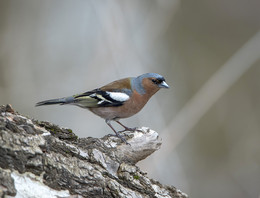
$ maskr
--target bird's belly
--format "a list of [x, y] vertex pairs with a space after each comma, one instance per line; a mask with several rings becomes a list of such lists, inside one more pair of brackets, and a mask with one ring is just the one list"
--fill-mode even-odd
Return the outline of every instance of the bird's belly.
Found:
[[93, 108], [89, 108], [90, 111], [99, 116], [105, 119], [112, 120], [114, 120], [124, 118], [130, 117], [137, 113], [139, 111], [133, 111], [128, 109], [127, 111], [123, 108], [125, 107], [119, 106], [121, 107], [103, 107]]

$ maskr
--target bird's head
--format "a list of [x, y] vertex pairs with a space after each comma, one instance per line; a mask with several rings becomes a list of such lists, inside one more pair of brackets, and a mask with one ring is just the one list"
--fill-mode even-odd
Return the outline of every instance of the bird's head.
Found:
[[141, 94], [146, 94], [144, 93], [150, 92], [153, 94], [159, 90], [161, 88], [169, 88], [168, 84], [166, 82], [164, 77], [156, 73], [147, 73], [142, 75], [141, 75], [135, 78], [134, 82], [136, 91]]

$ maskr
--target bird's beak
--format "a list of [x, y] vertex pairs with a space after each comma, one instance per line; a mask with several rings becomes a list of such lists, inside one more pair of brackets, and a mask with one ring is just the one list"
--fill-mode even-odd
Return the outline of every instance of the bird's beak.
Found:
[[164, 81], [162, 81], [159, 85], [160, 88], [169, 88], [169, 85]]

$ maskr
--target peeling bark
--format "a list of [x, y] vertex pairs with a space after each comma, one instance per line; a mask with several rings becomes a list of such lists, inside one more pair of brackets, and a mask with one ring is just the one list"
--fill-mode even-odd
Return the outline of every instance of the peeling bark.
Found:
[[124, 133], [127, 140], [131, 145], [127, 145], [123, 143], [116, 137], [107, 135], [102, 138], [79, 138], [69, 129], [61, 128], [51, 123], [34, 120], [21, 115], [14, 111], [10, 105], [0, 106], [0, 196], [4, 197], [7, 195], [11, 196], [38, 197], [143, 197], [166, 197], [183, 198], [188, 196], [174, 187], [170, 186], [165, 186], [156, 181], [148, 178], [135, 164], [139, 161], [144, 159], [155, 151], [159, 149], [162, 142], [157, 132], [144, 127], [137, 131]]

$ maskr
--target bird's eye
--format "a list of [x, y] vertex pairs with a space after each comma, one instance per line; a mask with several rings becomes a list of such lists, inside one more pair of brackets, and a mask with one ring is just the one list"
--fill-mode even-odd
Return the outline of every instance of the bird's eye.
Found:
[[161, 82], [158, 81], [158, 79], [152, 79], [152, 82], [157, 85]]
[[163, 81], [163, 79], [152, 79], [152, 82], [157, 85], [161, 84]]
[[158, 82], [154, 79], [152, 79], [153, 83], [154, 83]]

